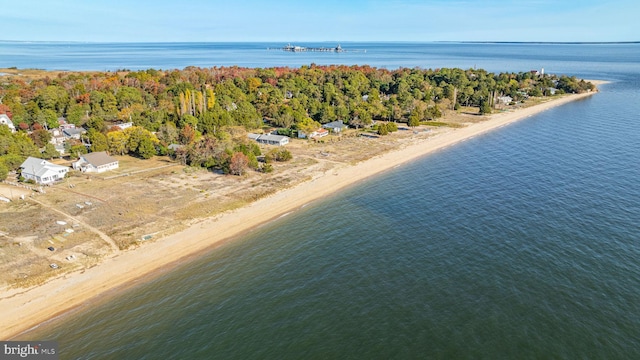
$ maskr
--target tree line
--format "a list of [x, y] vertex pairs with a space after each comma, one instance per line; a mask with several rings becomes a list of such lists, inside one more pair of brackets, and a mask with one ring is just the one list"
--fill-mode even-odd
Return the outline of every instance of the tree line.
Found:
[[[298, 68], [188, 67], [182, 70], [155, 70], [104, 72], [73, 72], [32, 80], [16, 77], [5, 77], [0, 84], [0, 113], [7, 113], [19, 130], [15, 135], [3, 134], [0, 146], [0, 163], [9, 170], [15, 170], [16, 159], [36, 155], [44, 158], [56, 155], [48, 144], [48, 129], [58, 127], [58, 119], [63, 116], [66, 121], [87, 130], [86, 142], [69, 144], [67, 151], [72, 155], [87, 151], [109, 151], [115, 154], [128, 154], [143, 158], [169, 153], [170, 144], [183, 145], [179, 157], [188, 164], [229, 169], [230, 159], [237, 153], [243, 154], [251, 164], [251, 155], [256, 150], [247, 150], [247, 140], [238, 134], [240, 129], [250, 130], [268, 126], [291, 130], [303, 129], [338, 120], [357, 128], [368, 126], [375, 120], [414, 123], [436, 119], [461, 107], [477, 107], [479, 112], [490, 112], [496, 97], [509, 95], [515, 103], [531, 96], [584, 92], [595, 89], [593, 84], [567, 76], [545, 75], [529, 72], [493, 74], [481, 69], [435, 69], [401, 68], [392, 70], [363, 66], [320, 66], [312, 64]], [[120, 122], [132, 122], [134, 126], [123, 131], [113, 126]], [[381, 132], [396, 130], [392, 127]]]

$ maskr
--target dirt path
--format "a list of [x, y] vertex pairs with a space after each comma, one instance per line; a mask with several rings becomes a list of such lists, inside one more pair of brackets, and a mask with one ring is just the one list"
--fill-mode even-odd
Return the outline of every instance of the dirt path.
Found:
[[64, 212], [42, 202], [35, 199], [29, 196], [27, 199], [58, 213], [80, 224], [99, 236], [106, 243], [110, 246], [114, 253], [120, 252], [120, 250], [116, 243], [106, 234], [98, 229]]

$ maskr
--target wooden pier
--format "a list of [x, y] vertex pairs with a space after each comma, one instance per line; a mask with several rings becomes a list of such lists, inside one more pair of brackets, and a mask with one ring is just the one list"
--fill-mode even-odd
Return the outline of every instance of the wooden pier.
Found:
[[333, 52], [340, 53], [349, 51], [350, 52], [366, 52], [366, 50], [347, 50], [342, 48], [339, 44], [335, 47], [305, 47], [288, 44], [287, 46], [280, 48], [267, 48], [267, 50], [278, 50], [292, 52]]

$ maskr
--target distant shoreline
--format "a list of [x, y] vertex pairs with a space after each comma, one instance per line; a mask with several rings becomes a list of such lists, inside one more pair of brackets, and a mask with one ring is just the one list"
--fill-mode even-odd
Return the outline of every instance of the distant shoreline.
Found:
[[[105, 294], [115, 295], [120, 290], [138, 284], [140, 280], [155, 276], [161, 272], [170, 271], [176, 266], [226, 241], [231, 240], [262, 224], [275, 220], [284, 214], [301, 208], [308, 203], [327, 197], [362, 180], [394, 168], [470, 138], [526, 118], [551, 108], [590, 96], [597, 92], [568, 95], [517, 111], [492, 114], [488, 120], [442, 133], [416, 143], [408, 144], [400, 149], [380, 154], [368, 160], [352, 165], [345, 165], [326, 172], [318, 172], [311, 179], [293, 187], [281, 191], [236, 210], [203, 220], [184, 230], [140, 247], [106, 259], [97, 266], [63, 276], [31, 289], [13, 289], [0, 297], [0, 316], [4, 325], [0, 329], [0, 339], [11, 339], [51, 319], [65, 315], [89, 301], [104, 299]], [[605, 82], [591, 81], [598, 85]]]
[[[493, 41], [489, 40], [483, 41], [461, 40], [444, 40], [422, 41], [406, 41], [400, 40], [394, 41], [392, 40], [378, 41], [371, 40], [367, 41], [326, 40], [308, 41], [301, 40], [298, 42], [315, 43], [343, 43], [347, 44], [354, 43], [369, 43], [373, 44], [378, 43], [406, 43], [419, 44], [442, 43], [467, 44], [579, 44], [583, 45], [594, 44], [640, 44], [640, 40], [632, 41], [603, 41], [587, 42], [573, 41], [561, 42], [539, 41]], [[176, 44], [183, 43], [187, 44], [191, 43], [210, 44], [230, 44], [234, 43], [261, 44], [269, 44], [290, 43], [292, 40], [270, 41], [172, 41], [168, 42], [164, 41], [146, 42], [142, 41], [87, 41], [65, 40], [58, 41], [38, 40], [14, 40], [0, 39], [0, 43], [48, 44]]]

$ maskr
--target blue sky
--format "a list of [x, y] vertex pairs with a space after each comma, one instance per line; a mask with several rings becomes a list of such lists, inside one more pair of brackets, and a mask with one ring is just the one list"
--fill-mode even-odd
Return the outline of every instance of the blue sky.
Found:
[[181, 41], [268, 41], [289, 42], [314, 41], [606, 41], [640, 41], [640, 2], [633, 0], [594, 1], [588, 0], [565, 1], [561, 0], [450, 0], [342, 0], [307, 1], [279, 0], [264, 1], [250, 0], [188, 0], [182, 1], [152, 0], [62, 0], [30, 1], [0, 0], [2, 30], [0, 40], [37, 41], [144, 42]]

